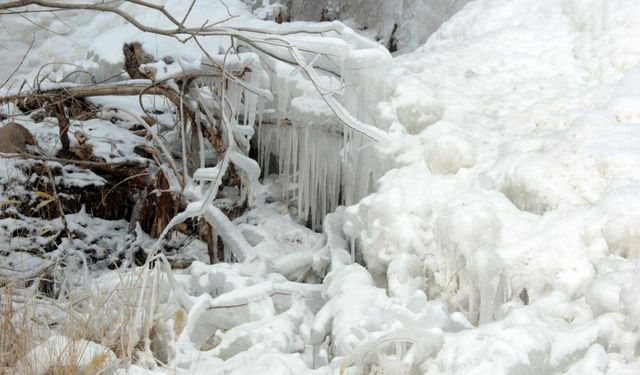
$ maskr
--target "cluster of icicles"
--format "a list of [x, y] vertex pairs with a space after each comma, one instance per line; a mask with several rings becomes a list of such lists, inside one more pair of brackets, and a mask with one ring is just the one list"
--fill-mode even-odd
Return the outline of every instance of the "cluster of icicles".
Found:
[[[335, 211], [337, 206], [354, 204], [372, 191], [373, 183], [385, 171], [383, 162], [378, 158], [374, 149], [375, 144], [370, 137], [342, 124], [340, 120], [322, 100], [317, 92], [303, 92], [302, 106], [298, 97], [293, 101], [285, 94], [295, 90], [281, 87], [287, 85], [296, 86], [296, 79], [277, 77], [275, 85], [278, 89], [276, 95], [275, 121], [261, 123], [257, 132], [259, 162], [265, 176], [272, 172], [278, 174], [284, 200], [296, 202], [298, 220], [306, 221], [314, 229], [320, 229], [326, 214]], [[374, 123], [370, 110], [379, 99], [384, 80], [376, 81], [370, 78], [384, 75], [379, 73], [390, 67], [390, 57], [385, 51], [377, 48], [351, 52], [349, 57], [343, 59], [341, 75], [344, 86], [341, 96], [341, 104], [355, 117], [370, 124]], [[311, 109], [304, 108], [309, 102]], [[287, 96], [283, 104], [282, 96]]]

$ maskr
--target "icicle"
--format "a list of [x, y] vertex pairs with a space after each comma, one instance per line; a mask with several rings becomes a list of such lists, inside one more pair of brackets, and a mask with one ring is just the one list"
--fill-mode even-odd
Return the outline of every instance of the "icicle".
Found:
[[[248, 90], [245, 90], [245, 106], [246, 110], [245, 115], [245, 125], [253, 126], [256, 122], [256, 117], [260, 106], [259, 103], [259, 98], [257, 94], [255, 94]], [[251, 85], [256, 87], [260, 86], [260, 75], [249, 71], [248, 76], [248, 80]]]
[[342, 183], [341, 151], [342, 145], [339, 135], [328, 132], [325, 128], [313, 126], [265, 125], [259, 130], [260, 160], [263, 170], [268, 170], [271, 154], [278, 156], [278, 171], [283, 189], [283, 198], [292, 199], [297, 203], [296, 215], [301, 220], [309, 220], [314, 229], [320, 229], [325, 215], [334, 210], [340, 204], [339, 200]]
[[356, 253], [357, 249], [356, 244], [356, 238], [354, 237], [350, 237], [349, 240], [349, 246], [351, 254], [351, 259], [354, 264], [356, 261]]
[[[277, 62], [270, 83], [275, 96], [275, 111], [289, 119], [292, 124], [262, 125], [259, 133], [260, 163], [265, 173], [274, 171], [268, 170], [272, 153], [278, 158], [278, 169], [284, 198], [296, 201], [298, 220], [309, 221], [314, 229], [320, 229], [326, 214], [333, 211], [340, 203], [353, 204], [371, 192], [372, 184], [386, 169], [377, 157], [370, 138], [342, 125], [327, 105], [326, 101], [309, 94], [301, 96], [295, 82], [303, 76], [285, 69], [278, 69]], [[342, 75], [345, 85], [340, 108], [346, 109], [353, 120], [373, 124], [375, 120], [369, 111], [384, 93], [384, 76], [390, 65], [390, 55], [374, 49], [350, 51], [343, 61]], [[342, 129], [341, 135], [334, 134], [336, 129]]]

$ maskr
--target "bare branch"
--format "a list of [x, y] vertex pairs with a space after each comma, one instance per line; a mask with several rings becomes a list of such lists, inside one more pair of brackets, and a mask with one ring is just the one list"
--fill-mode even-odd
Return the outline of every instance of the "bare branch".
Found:
[[88, 167], [121, 167], [123, 166], [145, 168], [149, 164], [145, 163], [139, 163], [131, 161], [117, 162], [99, 162], [82, 160], [78, 160], [46, 156], [23, 153], [0, 153], [0, 157], [11, 159], [29, 159], [43, 161], [47, 161], [58, 162], [62, 164], [71, 164]]

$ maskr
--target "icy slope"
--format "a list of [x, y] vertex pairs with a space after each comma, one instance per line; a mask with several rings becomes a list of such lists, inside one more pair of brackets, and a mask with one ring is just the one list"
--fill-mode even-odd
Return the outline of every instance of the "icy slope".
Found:
[[635, 21], [640, 14], [640, 3], [633, 1], [485, 1], [471, 2], [433, 35], [424, 47], [414, 53], [397, 58], [393, 78], [397, 83], [380, 111], [398, 137], [398, 142], [388, 147], [396, 158], [397, 167], [380, 179], [378, 191], [348, 210], [347, 232], [359, 238], [369, 270], [393, 291], [392, 269], [398, 257], [417, 256], [422, 264], [420, 275], [426, 280], [428, 298], [445, 298], [451, 311], [462, 311], [472, 324], [499, 321], [448, 338], [441, 352], [429, 368], [429, 373], [624, 373], [619, 363], [636, 360], [638, 309], [636, 258], [639, 248], [640, 146], [640, 28]]

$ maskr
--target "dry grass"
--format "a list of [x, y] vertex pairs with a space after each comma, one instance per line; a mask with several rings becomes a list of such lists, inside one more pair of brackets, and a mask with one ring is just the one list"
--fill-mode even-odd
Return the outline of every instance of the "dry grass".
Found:
[[[2, 314], [0, 322], [0, 374], [31, 374], [54, 375], [81, 374], [93, 375], [114, 373], [115, 369], [140, 360], [158, 362], [164, 362], [170, 359], [172, 350], [168, 346], [170, 341], [164, 332], [182, 331], [184, 323], [184, 312], [164, 311], [159, 307], [167, 308], [166, 300], [171, 289], [161, 268], [142, 267], [136, 270], [121, 273], [115, 272], [108, 278], [92, 282], [91, 286], [75, 291], [55, 300], [44, 297], [27, 297], [25, 302], [17, 303], [11, 299], [15, 296], [9, 288], [0, 289], [0, 307]], [[176, 316], [175, 327], [167, 326], [166, 319]]]
[[[24, 319], [17, 319], [11, 299], [10, 291], [6, 288], [0, 289], [0, 308], [2, 315], [0, 322], [0, 369], [0, 373], [3, 373], [5, 369], [12, 367], [15, 363], [16, 358], [21, 357], [26, 351], [28, 347], [28, 343], [20, 332], [23, 331], [26, 325]], [[14, 322], [14, 319], [20, 321]]]
[[120, 358], [135, 359], [136, 352], [148, 352], [150, 347], [149, 341], [158, 325], [162, 324], [164, 315], [159, 309], [160, 304], [167, 296], [170, 289], [164, 283], [165, 279], [161, 270], [155, 269], [150, 270], [144, 266], [136, 270], [124, 273], [112, 273], [118, 276], [117, 280], [102, 280], [86, 290], [70, 296], [71, 305], [66, 311], [70, 324], [67, 324], [70, 334], [98, 343], [110, 349]]
[[[69, 340], [62, 340], [63, 336], [55, 336], [44, 342], [43, 337], [48, 333], [53, 334], [54, 330], [42, 329], [46, 326], [43, 317], [37, 312], [37, 300], [32, 300], [18, 304], [13, 301], [14, 296], [8, 287], [0, 289], [0, 300], [2, 315], [0, 322], [0, 374], [18, 374], [75, 375], [79, 373], [80, 365], [86, 346], [81, 341]], [[95, 363], [94, 369], [100, 370], [101, 363]], [[97, 370], [92, 373], [97, 375]]]

